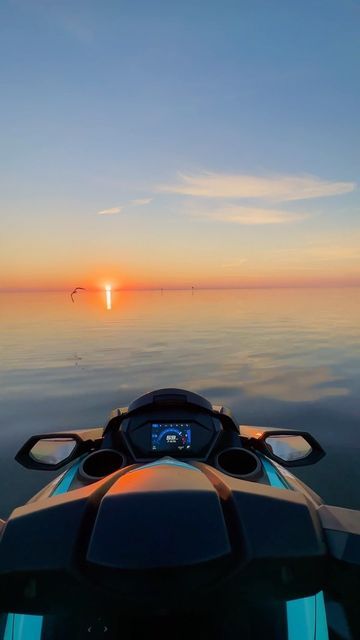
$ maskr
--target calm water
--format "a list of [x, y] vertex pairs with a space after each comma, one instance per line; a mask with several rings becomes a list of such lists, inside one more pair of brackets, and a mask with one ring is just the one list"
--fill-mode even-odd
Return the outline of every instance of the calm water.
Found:
[[201, 393], [216, 404], [224, 404], [232, 408], [240, 423], [301, 428], [312, 431], [329, 453], [319, 464], [297, 473], [329, 502], [360, 509], [360, 437], [360, 289], [311, 290], [194, 291], [112, 293], [112, 309], [106, 309], [105, 294], [78, 293], [74, 304], [65, 293], [19, 294], [1, 294], [0, 411], [0, 516], [27, 499], [51, 478], [51, 473], [25, 471], [13, 461], [14, 454], [24, 440], [35, 433], [103, 424], [112, 407], [125, 405], [141, 393], [164, 386], [179, 386]]

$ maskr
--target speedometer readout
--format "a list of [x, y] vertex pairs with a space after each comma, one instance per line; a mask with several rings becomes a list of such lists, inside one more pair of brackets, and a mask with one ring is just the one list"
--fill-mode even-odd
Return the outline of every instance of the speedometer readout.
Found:
[[163, 452], [176, 451], [188, 451], [191, 447], [191, 423], [153, 423], [151, 426], [151, 446], [153, 451]]

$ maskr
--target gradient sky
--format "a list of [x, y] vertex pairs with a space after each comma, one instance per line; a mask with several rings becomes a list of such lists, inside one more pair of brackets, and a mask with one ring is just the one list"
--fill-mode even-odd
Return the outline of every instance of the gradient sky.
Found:
[[95, 288], [109, 282], [115, 287], [259, 286], [317, 284], [360, 284], [359, 159], [360, 61], [360, 3], [356, 0], [274, 0], [3, 0], [0, 6], [0, 198], [1, 220], [0, 251], [0, 288], [64, 288], [80, 285]]

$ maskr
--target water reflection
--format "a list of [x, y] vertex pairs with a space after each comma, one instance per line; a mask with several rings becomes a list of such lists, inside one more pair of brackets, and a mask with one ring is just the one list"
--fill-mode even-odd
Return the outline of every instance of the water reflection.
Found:
[[[78, 296], [75, 304], [69, 304], [68, 293], [36, 294], [1, 294], [0, 413], [0, 484], [16, 476], [21, 490], [20, 471], [11, 461], [17, 446], [32, 433], [102, 424], [112, 407], [125, 405], [140, 393], [164, 386], [181, 386], [204, 394], [215, 404], [225, 403], [232, 408], [242, 423], [290, 427], [311, 431], [328, 450], [349, 447], [346, 474], [359, 474], [355, 452], [360, 414], [360, 298], [358, 289], [250, 291], [193, 291], [139, 292], [112, 291], [108, 290]], [[321, 476], [321, 470], [331, 463], [331, 457], [316, 465], [315, 484]], [[327, 476], [325, 484], [331, 492], [337, 485], [335, 476], [332, 485]], [[44, 479], [37, 477], [39, 485]]]
[[106, 296], [106, 306], [107, 310], [111, 310], [112, 308], [112, 295], [111, 286], [109, 285], [108, 284], [105, 288]]
[[202, 389], [211, 388], [227, 388], [237, 386], [239, 393], [244, 394], [250, 397], [270, 398], [286, 402], [312, 402], [326, 398], [342, 396], [347, 396], [350, 392], [346, 385], [346, 381], [340, 376], [335, 376], [330, 367], [318, 366], [314, 365], [308, 368], [290, 368], [281, 361], [281, 357], [272, 357], [272, 364], [269, 368], [269, 359], [262, 358], [266, 363], [262, 369], [257, 359], [249, 363], [229, 363], [203, 378], [189, 378], [187, 386], [191, 388], [200, 385]]

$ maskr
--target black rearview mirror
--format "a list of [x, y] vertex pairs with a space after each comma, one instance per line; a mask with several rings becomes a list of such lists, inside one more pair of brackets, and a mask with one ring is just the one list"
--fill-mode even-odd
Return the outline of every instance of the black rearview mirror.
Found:
[[[64, 466], [76, 458], [91, 450], [96, 446], [97, 440], [88, 439], [86, 436], [91, 435], [91, 431], [85, 432], [83, 436], [79, 430], [79, 433], [55, 433], [33, 436], [24, 444], [15, 457], [16, 461], [26, 468], [41, 470], [55, 470]], [[98, 431], [95, 428], [94, 432]]]
[[302, 460], [311, 454], [313, 450], [312, 446], [309, 443], [302, 435], [293, 435], [285, 434], [283, 435], [270, 435], [264, 438], [264, 443], [270, 453], [286, 462]]
[[240, 434], [249, 440], [253, 448], [269, 457], [284, 466], [303, 466], [313, 464], [319, 461], [326, 454], [317, 440], [309, 432], [286, 429], [269, 428], [258, 426], [240, 425]]
[[51, 438], [45, 438], [36, 442], [29, 452], [29, 456], [36, 462], [53, 466], [63, 463], [71, 456], [77, 446], [77, 441], [72, 437], [56, 437]]

